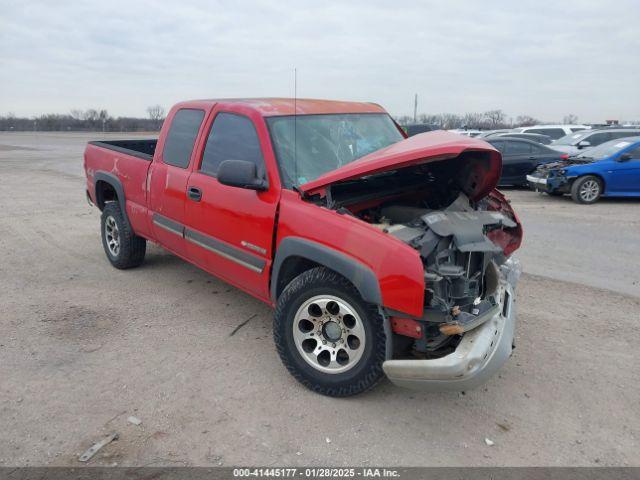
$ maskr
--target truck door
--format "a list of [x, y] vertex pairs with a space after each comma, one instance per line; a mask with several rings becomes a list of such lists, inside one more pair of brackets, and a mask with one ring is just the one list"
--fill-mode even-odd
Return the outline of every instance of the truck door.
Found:
[[265, 157], [269, 156], [271, 165], [275, 168], [272, 150], [268, 141], [268, 131], [263, 119], [257, 115], [253, 118], [240, 114], [216, 110], [203, 150], [201, 157], [194, 167], [188, 183], [188, 197], [186, 207], [186, 224], [185, 237], [189, 258], [211, 273], [260, 298], [269, 299], [269, 273], [272, 256], [272, 247], [276, 210], [279, 197], [279, 186], [274, 178], [269, 179], [269, 188], [265, 192], [223, 185], [217, 181], [216, 174], [220, 163], [226, 160], [245, 160], [256, 164], [258, 173], [268, 179]]
[[199, 133], [205, 113], [202, 109], [182, 108], [176, 111], [172, 118], [166, 118], [171, 123], [165, 139], [164, 145], [157, 145], [161, 153], [154, 158], [148, 178], [149, 202], [152, 226], [155, 237], [159, 243], [169, 250], [181, 256], [186, 256], [184, 236], [185, 208], [187, 184], [190, 173], [189, 167], [194, 153], [194, 145]]

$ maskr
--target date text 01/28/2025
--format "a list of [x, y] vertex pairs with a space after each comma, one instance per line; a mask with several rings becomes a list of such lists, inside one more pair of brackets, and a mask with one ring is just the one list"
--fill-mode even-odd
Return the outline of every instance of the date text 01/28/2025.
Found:
[[237, 468], [233, 470], [233, 478], [254, 477], [260, 477], [293, 478], [297, 477], [304, 478], [354, 478], [358, 477], [367, 478], [398, 478], [400, 475], [398, 471], [394, 469], [378, 468], [332, 468], [328, 467], [300, 468]]

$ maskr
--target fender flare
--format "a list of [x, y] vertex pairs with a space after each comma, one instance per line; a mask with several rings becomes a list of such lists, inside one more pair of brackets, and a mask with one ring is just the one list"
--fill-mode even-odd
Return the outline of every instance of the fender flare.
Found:
[[280, 270], [286, 259], [293, 257], [300, 257], [322, 265], [335, 271], [346, 278], [356, 287], [364, 301], [381, 306], [382, 298], [379, 283], [376, 276], [372, 270], [357, 260], [319, 243], [298, 237], [287, 237], [282, 240], [277, 248], [272, 270], [271, 287], [271, 294], [274, 304], [277, 300], [277, 289]]
[[120, 204], [123, 216], [127, 225], [131, 230], [131, 225], [126, 210], [126, 200], [123, 186], [119, 178], [113, 174], [102, 171], [97, 171], [94, 175], [94, 190], [96, 193], [96, 204], [101, 211], [104, 206], [104, 202], [98, 195], [97, 182], [102, 181], [110, 185], [115, 190], [118, 202]]

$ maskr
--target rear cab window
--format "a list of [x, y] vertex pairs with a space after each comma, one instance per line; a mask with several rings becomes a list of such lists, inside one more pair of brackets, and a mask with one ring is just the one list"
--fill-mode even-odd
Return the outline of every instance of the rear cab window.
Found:
[[265, 176], [265, 165], [258, 135], [252, 120], [243, 115], [226, 112], [220, 112], [215, 117], [207, 139], [199, 172], [215, 177], [221, 163], [226, 160], [242, 160], [256, 164], [258, 176]]
[[185, 169], [188, 167], [193, 150], [195, 141], [204, 117], [205, 111], [197, 109], [185, 109], [178, 110], [174, 116], [165, 141], [162, 157], [163, 163]]

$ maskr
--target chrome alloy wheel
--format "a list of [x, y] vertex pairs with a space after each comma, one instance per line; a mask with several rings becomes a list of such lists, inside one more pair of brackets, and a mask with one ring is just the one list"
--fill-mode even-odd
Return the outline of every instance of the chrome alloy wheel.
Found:
[[119, 253], [120, 249], [120, 236], [118, 227], [115, 220], [113, 216], [108, 216], [105, 221], [105, 234], [107, 246], [112, 256], [117, 257]]
[[294, 342], [298, 351], [306, 362], [315, 369], [324, 373], [335, 374], [347, 371], [354, 367], [363, 355], [365, 344], [365, 335], [364, 324], [355, 309], [345, 301], [337, 297], [329, 295], [323, 295], [310, 298], [301, 305], [294, 316], [293, 333]]
[[600, 192], [600, 187], [599, 183], [595, 180], [586, 180], [580, 187], [579, 194], [581, 199], [586, 202], [590, 202], [595, 200], [599, 196]]

